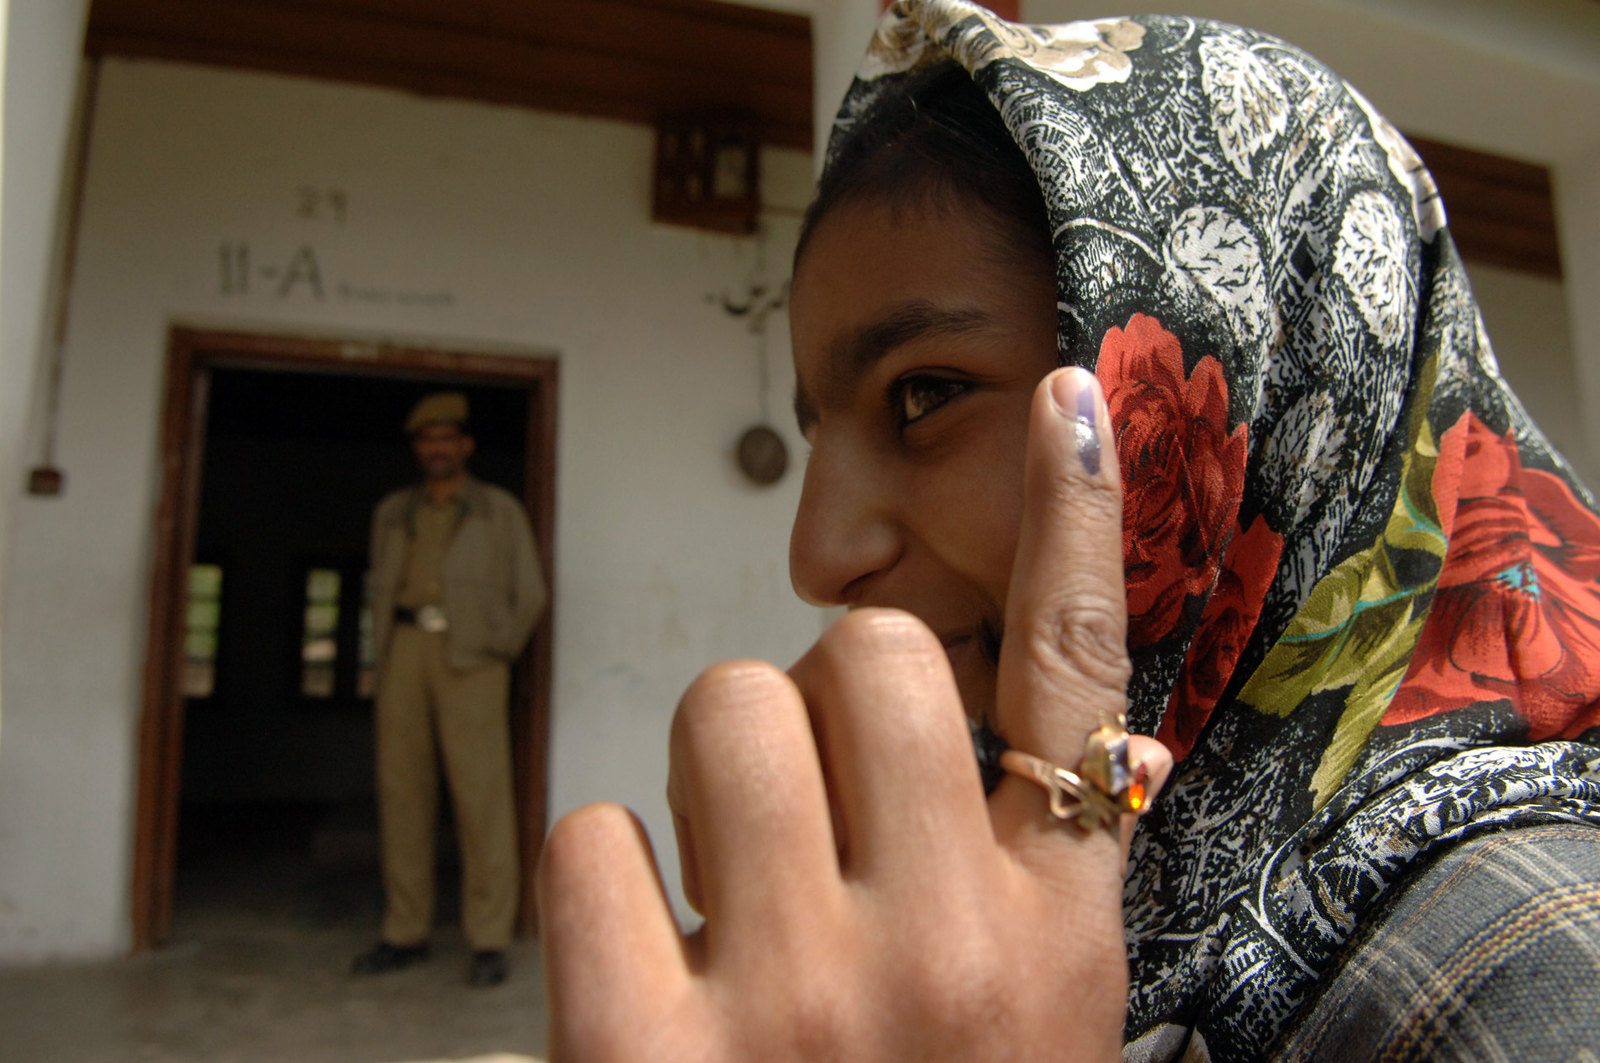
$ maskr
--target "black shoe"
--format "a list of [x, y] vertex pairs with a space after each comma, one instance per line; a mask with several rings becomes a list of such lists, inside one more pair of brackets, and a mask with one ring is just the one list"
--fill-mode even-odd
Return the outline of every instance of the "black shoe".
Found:
[[507, 976], [507, 963], [505, 953], [500, 950], [481, 950], [474, 953], [467, 980], [469, 985], [476, 987], [491, 987], [503, 983]]
[[431, 954], [427, 943], [410, 946], [397, 946], [381, 941], [373, 949], [356, 957], [351, 968], [351, 974], [357, 976], [375, 975], [402, 969], [427, 960]]

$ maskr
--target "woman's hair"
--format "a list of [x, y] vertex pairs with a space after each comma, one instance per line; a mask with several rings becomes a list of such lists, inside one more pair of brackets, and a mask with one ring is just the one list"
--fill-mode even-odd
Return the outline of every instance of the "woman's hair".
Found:
[[912, 75], [874, 101], [846, 133], [836, 133], [831, 158], [803, 222], [795, 254], [797, 266], [820, 222], [842, 205], [878, 204], [893, 209], [935, 208], [961, 211], [974, 203], [1002, 222], [994, 250], [1005, 259], [1035, 254], [1048, 270], [1052, 255], [1045, 203], [1036, 177], [989, 98], [964, 69], [950, 61]]

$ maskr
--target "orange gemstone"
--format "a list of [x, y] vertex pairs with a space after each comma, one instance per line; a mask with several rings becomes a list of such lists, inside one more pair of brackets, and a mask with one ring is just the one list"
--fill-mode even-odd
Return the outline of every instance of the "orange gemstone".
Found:
[[1129, 811], [1139, 812], [1144, 806], [1146, 794], [1144, 785], [1139, 782], [1132, 782], [1126, 790], [1126, 799]]

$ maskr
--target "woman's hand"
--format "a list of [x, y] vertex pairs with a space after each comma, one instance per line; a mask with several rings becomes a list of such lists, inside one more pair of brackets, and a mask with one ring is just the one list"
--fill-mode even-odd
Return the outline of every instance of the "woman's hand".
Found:
[[[990, 1059], [1113, 1060], [1119, 1057], [1128, 983], [1121, 917], [1122, 872], [1131, 815], [1120, 833], [1061, 824], [1048, 817], [1044, 791], [1031, 782], [1009, 775], [986, 803], [949, 664], [937, 638], [908, 613], [863, 609], [836, 623], [788, 674], [756, 661], [723, 663], [705, 672], [686, 692], [673, 723], [669, 788], [687, 894], [706, 924], [686, 939], [678, 932], [639, 823], [619, 806], [591, 805], [560, 820], [545, 846], [540, 882], [553, 1058], [610, 1060]], [[1068, 768], [1079, 764], [1087, 733], [1123, 709], [1127, 677], [1118, 466], [1093, 374], [1068, 368], [1047, 376], [1033, 399], [1029, 437], [1025, 513], [1008, 601], [995, 727], [1014, 747]], [[1172, 766], [1160, 743], [1135, 737], [1130, 754], [1150, 771], [1152, 795]]]

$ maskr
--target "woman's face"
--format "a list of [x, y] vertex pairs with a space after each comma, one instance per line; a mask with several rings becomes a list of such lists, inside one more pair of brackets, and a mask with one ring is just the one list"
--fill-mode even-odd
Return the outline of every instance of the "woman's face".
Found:
[[1054, 280], [1045, 263], [1021, 252], [1006, 256], [1001, 227], [985, 213], [961, 215], [935, 208], [895, 210], [871, 204], [840, 206], [820, 223], [796, 269], [791, 308], [797, 415], [811, 449], [791, 542], [791, 578], [800, 596], [813, 604], [898, 607], [921, 618], [943, 640], [969, 716], [984, 721], [993, 708], [996, 658], [1021, 514], [1023, 466], [1030, 398], [1039, 380], [1057, 365]]

